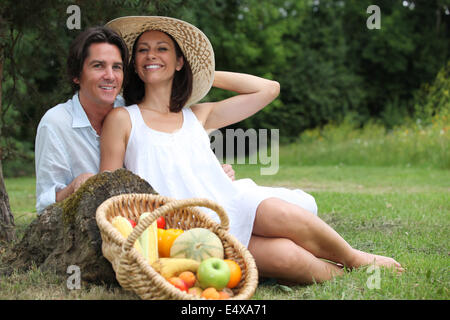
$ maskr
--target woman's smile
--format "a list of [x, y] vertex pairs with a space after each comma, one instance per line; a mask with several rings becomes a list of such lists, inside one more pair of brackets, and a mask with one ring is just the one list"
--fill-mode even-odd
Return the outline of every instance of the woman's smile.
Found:
[[144, 68], [147, 70], [157, 70], [162, 68], [164, 66], [160, 64], [147, 64], [149, 65], [145, 65]]

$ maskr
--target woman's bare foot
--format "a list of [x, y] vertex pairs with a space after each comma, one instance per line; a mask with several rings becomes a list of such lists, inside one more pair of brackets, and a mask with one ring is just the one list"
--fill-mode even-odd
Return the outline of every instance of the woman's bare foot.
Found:
[[345, 265], [350, 268], [356, 268], [373, 264], [379, 266], [384, 267], [391, 268], [400, 273], [404, 272], [405, 270], [401, 265], [401, 264], [396, 261], [392, 258], [379, 255], [372, 254], [355, 249], [353, 249], [355, 254], [353, 259]]

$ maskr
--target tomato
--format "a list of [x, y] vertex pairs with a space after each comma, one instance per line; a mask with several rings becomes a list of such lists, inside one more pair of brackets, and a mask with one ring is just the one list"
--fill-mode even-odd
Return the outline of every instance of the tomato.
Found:
[[128, 220], [134, 229], [135, 225], [136, 227], [136, 222], [134, 220], [130, 219], [128, 219]]
[[165, 219], [164, 217], [159, 217], [157, 220], [157, 228], [165, 229], [166, 224]]
[[165, 230], [160, 228], [157, 229], [158, 233], [158, 247], [159, 257], [170, 257], [170, 250], [172, 245], [176, 238], [184, 232], [183, 230], [179, 229], [169, 229]]

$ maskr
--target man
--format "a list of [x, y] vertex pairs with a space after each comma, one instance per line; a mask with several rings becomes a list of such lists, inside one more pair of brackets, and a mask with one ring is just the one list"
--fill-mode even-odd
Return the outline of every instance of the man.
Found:
[[[49, 205], [63, 200], [76, 191], [89, 178], [98, 173], [100, 160], [100, 138], [103, 121], [108, 113], [115, 107], [125, 105], [123, 98], [119, 94], [122, 86], [128, 60], [128, 52], [127, 47], [122, 38], [111, 29], [104, 27], [93, 27], [79, 34], [70, 47], [67, 67], [69, 78], [74, 94], [71, 99], [48, 110], [41, 120], [38, 127], [35, 146], [36, 190], [37, 201], [36, 208], [39, 215]], [[234, 172], [230, 165], [223, 165], [224, 170], [230, 178], [234, 181]]]

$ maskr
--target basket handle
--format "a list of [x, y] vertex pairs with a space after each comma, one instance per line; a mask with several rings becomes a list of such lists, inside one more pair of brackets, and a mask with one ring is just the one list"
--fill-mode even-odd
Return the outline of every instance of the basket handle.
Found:
[[129, 251], [136, 241], [141, 234], [155, 221], [161, 216], [166, 214], [171, 211], [188, 207], [201, 206], [206, 207], [215, 211], [218, 215], [220, 219], [221, 223], [221, 227], [226, 230], [230, 229], [229, 228], [229, 220], [227, 215], [223, 207], [216, 203], [208, 199], [202, 198], [188, 198], [190, 199], [177, 200], [173, 200], [166, 203], [162, 206], [153, 211], [146, 217], [136, 225], [124, 244], [123, 249], [125, 252]]

